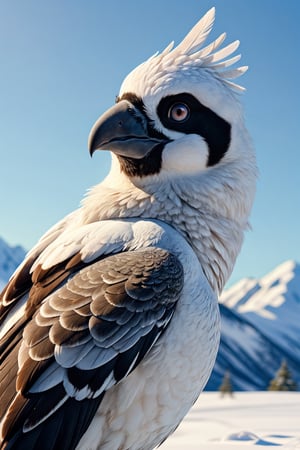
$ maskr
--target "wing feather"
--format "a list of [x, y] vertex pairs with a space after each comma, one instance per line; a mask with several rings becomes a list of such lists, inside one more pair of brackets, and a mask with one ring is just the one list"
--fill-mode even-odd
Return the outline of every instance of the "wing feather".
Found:
[[[37, 296], [33, 287], [29, 291], [29, 308], [25, 320], [16, 323], [17, 329], [8, 334], [10, 342], [3, 361], [3, 367], [13, 367], [11, 378], [7, 368], [4, 377], [10, 381], [10, 394], [5, 397], [3, 387], [0, 398], [6, 398], [7, 412], [2, 425], [3, 443], [5, 449], [40, 448], [57, 449], [61, 448], [74, 449], [88, 426], [106, 391], [125, 377], [136, 367], [149, 351], [166, 328], [172, 316], [183, 285], [183, 269], [177, 258], [165, 250], [154, 248], [120, 253], [100, 258], [85, 265], [81, 258], [72, 255], [74, 266], [67, 261], [58, 262], [57, 268], [44, 269], [36, 264], [35, 288], [42, 292]], [[55, 428], [55, 436], [46, 441]], [[13, 352], [12, 343], [17, 346]], [[15, 357], [19, 351], [20, 357]]]

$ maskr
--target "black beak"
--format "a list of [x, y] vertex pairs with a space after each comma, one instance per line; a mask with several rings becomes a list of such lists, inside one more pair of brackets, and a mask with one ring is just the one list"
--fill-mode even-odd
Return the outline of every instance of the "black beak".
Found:
[[144, 115], [127, 100], [122, 100], [105, 112], [96, 122], [92, 128], [89, 136], [88, 145], [89, 151], [91, 155], [97, 150], [109, 150], [118, 155], [130, 158], [139, 159], [143, 158], [158, 144], [163, 141], [149, 136], [147, 130], [147, 123]]

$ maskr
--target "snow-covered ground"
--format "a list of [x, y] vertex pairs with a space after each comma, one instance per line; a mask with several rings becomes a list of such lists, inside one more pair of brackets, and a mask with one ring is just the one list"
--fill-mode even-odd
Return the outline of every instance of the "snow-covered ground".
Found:
[[164, 450], [247, 450], [252, 447], [256, 449], [266, 446], [274, 446], [287, 450], [300, 449], [300, 392], [238, 392], [231, 398], [227, 396], [221, 399], [219, 392], [205, 392], [201, 396], [177, 430], [160, 448]]

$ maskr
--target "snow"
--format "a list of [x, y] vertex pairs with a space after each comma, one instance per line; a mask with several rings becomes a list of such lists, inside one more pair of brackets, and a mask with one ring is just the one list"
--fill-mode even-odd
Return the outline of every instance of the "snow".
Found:
[[219, 392], [204, 392], [176, 431], [159, 449], [168, 450], [247, 450], [252, 447], [256, 449], [266, 446], [272, 446], [287, 450], [293, 450], [300, 449], [300, 392], [242, 392], [234, 393], [232, 397], [226, 396], [222, 398]]
[[244, 279], [239, 282], [224, 292], [221, 297], [220, 302], [240, 313], [255, 312], [256, 314], [266, 318], [276, 319], [281, 306], [284, 306], [289, 291], [293, 294], [299, 290], [300, 272], [300, 268], [295, 261], [289, 260], [274, 269], [273, 271], [258, 280], [252, 279]]
[[226, 369], [230, 371], [236, 390], [256, 389], [261, 390], [266, 388], [283, 360], [287, 361], [295, 380], [300, 388], [300, 343], [299, 339], [300, 329], [300, 265], [294, 261], [289, 260], [275, 268], [272, 272], [257, 280], [247, 278], [242, 280], [224, 292], [221, 297], [220, 304], [222, 319], [221, 344], [214, 371], [208, 386], [208, 390], [217, 390]]
[[238, 305], [247, 301], [249, 297], [259, 289], [259, 285], [257, 279], [244, 278], [223, 292], [219, 302], [226, 304], [227, 308], [234, 308]]

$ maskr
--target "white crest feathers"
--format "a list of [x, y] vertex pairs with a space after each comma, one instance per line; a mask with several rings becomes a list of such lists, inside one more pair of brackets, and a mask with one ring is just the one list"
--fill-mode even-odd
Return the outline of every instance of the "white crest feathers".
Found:
[[241, 91], [246, 90], [241, 86], [229, 80], [237, 78], [246, 72], [248, 68], [247, 66], [232, 68], [230, 67], [241, 59], [241, 55], [230, 56], [239, 48], [240, 41], [236, 40], [220, 49], [226, 37], [226, 33], [222, 33], [219, 37], [205, 47], [203, 45], [207, 39], [214, 23], [215, 15], [215, 8], [213, 7], [205, 14], [178, 45], [174, 49], [174, 42], [172, 42], [160, 53], [156, 53], [138, 68], [148, 69], [148, 64], [150, 64], [149, 70], [154, 69], [153, 64], [160, 69], [161, 73], [165, 70], [170, 72], [170, 67], [177, 68], [188, 65], [205, 69], [209, 69], [213, 71], [215, 75], [228, 85], [236, 90]]

